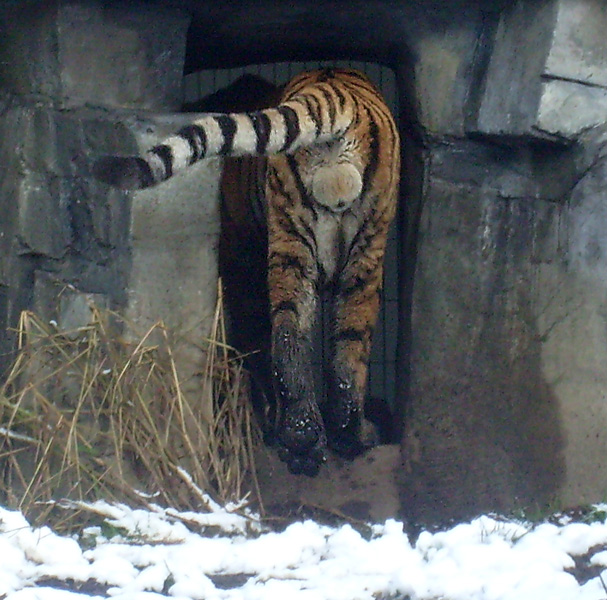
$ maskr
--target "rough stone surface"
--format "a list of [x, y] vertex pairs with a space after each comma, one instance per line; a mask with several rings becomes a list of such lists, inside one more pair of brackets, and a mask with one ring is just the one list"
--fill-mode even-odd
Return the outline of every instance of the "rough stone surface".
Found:
[[413, 523], [471, 516], [485, 510], [508, 511], [514, 498], [523, 505], [544, 502], [556, 495], [564, 481], [563, 444], [558, 405], [540, 370], [541, 336], [534, 313], [541, 304], [537, 295], [543, 287], [537, 280], [537, 264], [551, 261], [557, 246], [559, 206], [526, 197], [502, 197], [484, 174], [494, 175], [496, 168], [489, 156], [478, 153], [478, 179], [443, 179], [443, 169], [433, 171], [421, 220], [413, 304], [410, 397], [405, 424], [403, 491], [403, 502]]
[[604, 122], [607, 111], [607, 88], [587, 85], [574, 82], [555, 80], [542, 84], [541, 97], [535, 126], [541, 131], [551, 135], [573, 140], [588, 128], [600, 125]]
[[504, 10], [496, 32], [475, 123], [469, 130], [485, 134], [493, 135], [574, 140], [585, 129], [602, 123], [606, 105], [607, 65], [604, 40], [604, 32], [607, 25], [607, 8], [601, 0], [520, 0]]
[[63, 107], [81, 106], [85, 103], [115, 107], [147, 109], [178, 108], [181, 101], [181, 76], [183, 69], [185, 41], [189, 18], [186, 12], [157, 4], [138, 4], [135, 11], [124, 5], [92, 0], [71, 3], [54, 0], [42, 3], [11, 3], [0, 7], [0, 17], [5, 24], [5, 42], [0, 49], [0, 69], [5, 87], [14, 93], [36, 95]]
[[539, 134], [533, 130], [537, 117], [537, 112], [541, 94], [542, 76], [553, 33], [558, 3], [550, 0], [537, 2], [531, 0], [514, 2], [503, 12], [492, 42], [492, 48], [481, 92], [476, 124], [469, 129], [488, 135], [503, 136], [533, 136]]
[[557, 12], [552, 41], [545, 67], [545, 76], [596, 86], [607, 87], [607, 64], [605, 50], [605, 31], [607, 27], [607, 5], [601, 0], [568, 0], [556, 2]]
[[[604, 391], [607, 387], [607, 344], [605, 340], [606, 246], [600, 231], [605, 209], [605, 159], [585, 167], [570, 156], [582, 174], [573, 185], [567, 202], [555, 203], [524, 196], [505, 198], [485, 178], [458, 182], [435, 171], [422, 216], [414, 298], [410, 402], [404, 447], [403, 500], [412, 521], [440, 520], [441, 515], [456, 519], [486, 510], [509, 510], [513, 498], [523, 505], [548, 504], [557, 500], [567, 504], [595, 501], [606, 494], [603, 460], [607, 439], [602, 434], [607, 416]], [[594, 141], [594, 152], [585, 152], [595, 157], [602, 156], [603, 142]], [[487, 165], [477, 173], [495, 171]]]
[[77, 338], [79, 334], [78, 330], [89, 326], [93, 321], [93, 312], [95, 308], [103, 310], [109, 308], [107, 295], [81, 292], [49, 272], [42, 270], [37, 270], [34, 275], [34, 282], [32, 306], [34, 313], [49, 322], [53, 322], [57, 330], [66, 335]]
[[479, 143], [445, 139], [429, 145], [424, 158], [424, 184], [416, 234], [417, 261], [414, 278], [410, 352], [401, 359], [401, 372], [410, 374], [403, 449], [402, 500], [411, 523], [445, 521], [489, 510], [509, 510], [516, 505], [574, 504], [600, 500], [606, 492], [602, 461], [605, 450], [607, 347], [605, 343], [605, 255], [599, 231], [603, 219], [605, 90], [601, 77], [607, 64], [604, 42], [599, 39], [605, 17], [605, 4], [589, 0], [511, 3], [501, 14], [481, 87], [470, 96], [468, 130], [481, 138]]
[[[179, 126], [184, 117], [141, 112], [151, 108], [170, 110], [180, 104], [185, 35], [189, 20], [183, 11], [154, 5], [133, 10], [92, 1], [76, 3], [53, 2], [23, 8], [18, 2], [2, 7], [3, 22], [11, 22], [0, 63], [4, 81], [0, 106], [0, 152], [4, 167], [0, 179], [2, 218], [0, 222], [0, 282], [3, 331], [17, 323], [21, 311], [33, 307], [56, 321], [62, 310], [57, 289], [73, 289], [80, 299], [97, 299], [102, 306], [120, 310], [142, 330], [161, 320], [184, 336], [186, 330], [192, 336], [182, 343], [184, 374], [199, 373], [204, 360], [199, 341], [209, 334], [217, 292], [216, 255], [218, 231], [217, 163], [200, 167], [188, 184], [178, 180], [167, 186], [168, 193], [180, 197], [177, 203], [162, 202], [157, 192], [147, 192], [133, 198], [94, 182], [89, 172], [93, 160], [101, 154], [132, 152], [148, 146]], [[5, 367], [13, 342], [10, 334], [1, 336], [1, 367]], [[113, 114], [90, 106], [120, 107], [122, 112]], [[199, 183], [203, 174], [210, 183], [205, 187]]]

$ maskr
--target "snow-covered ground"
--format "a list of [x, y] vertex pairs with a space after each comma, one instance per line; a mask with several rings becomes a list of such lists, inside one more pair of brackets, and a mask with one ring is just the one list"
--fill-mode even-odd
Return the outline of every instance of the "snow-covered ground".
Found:
[[[414, 543], [408, 538], [399, 522], [391, 521], [358, 530], [349, 525], [331, 527], [311, 521], [296, 522], [279, 532], [262, 527], [254, 517], [241, 516], [228, 508], [215, 507], [209, 514], [185, 513], [159, 508], [144, 510], [98, 502], [87, 509], [99, 516], [100, 527], [90, 527], [75, 538], [56, 535], [48, 527], [32, 528], [20, 513], [0, 508], [0, 600], [71, 600], [109, 597], [122, 600], [153, 600], [165, 597], [213, 600], [361, 600], [365, 599], [526, 600], [607, 600], [607, 591], [601, 580], [601, 571], [607, 571], [607, 525], [604, 520], [588, 523], [563, 520], [558, 524], [533, 525], [483, 516], [438, 533], [422, 532]], [[580, 557], [584, 557], [586, 577], [580, 577]], [[578, 583], [571, 570], [583, 581]]]

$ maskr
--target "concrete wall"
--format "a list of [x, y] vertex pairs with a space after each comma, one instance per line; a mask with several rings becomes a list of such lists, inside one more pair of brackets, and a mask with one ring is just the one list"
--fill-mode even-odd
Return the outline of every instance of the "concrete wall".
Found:
[[[462, 103], [454, 92], [450, 126], [419, 112], [428, 142], [423, 150], [425, 181], [419, 220], [412, 318], [410, 362], [410, 390], [406, 410], [401, 487], [404, 514], [412, 521], [447, 520], [489, 510], [511, 510], [514, 505], [541, 507], [601, 501], [607, 494], [607, 473], [603, 465], [607, 444], [606, 248], [602, 228], [605, 216], [604, 102], [605, 42], [602, 33], [607, 23], [607, 7], [599, 0], [519, 1], [504, 10], [478, 56], [486, 64], [479, 79], [468, 75], [469, 87]], [[435, 44], [452, 74], [452, 88], [462, 73], [475, 73], [464, 63], [476, 42], [469, 38], [458, 53], [449, 52], [451, 42]]]
[[199, 341], [208, 335], [214, 312], [217, 288], [218, 192], [219, 164], [212, 161], [196, 167], [195, 179], [176, 179], [164, 189], [176, 196], [175, 202], [165, 203], [164, 192], [148, 191], [130, 195], [98, 185], [89, 174], [93, 159], [101, 154], [131, 151], [149, 146], [181, 125], [183, 117], [173, 112], [180, 104], [185, 42], [189, 18], [183, 11], [158, 6], [112, 7], [103, 2], [14, 3], [3, 8], [4, 38], [0, 53], [1, 90], [0, 147], [4, 167], [0, 175], [0, 324], [3, 330], [0, 359], [5, 367], [13, 341], [6, 327], [14, 327], [22, 310], [33, 309], [65, 328], [86, 324], [88, 301], [121, 311], [141, 335], [158, 320], [167, 323], [179, 339], [184, 386], [200, 393], [196, 380], [204, 361]]

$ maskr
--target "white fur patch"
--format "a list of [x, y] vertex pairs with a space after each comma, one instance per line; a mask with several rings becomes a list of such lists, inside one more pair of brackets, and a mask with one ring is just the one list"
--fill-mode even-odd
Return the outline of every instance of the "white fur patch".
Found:
[[250, 118], [244, 114], [233, 114], [232, 116], [237, 126], [236, 132], [233, 145], [234, 149], [234, 155], [240, 155], [255, 154], [257, 142], [257, 137]]
[[207, 136], [207, 155], [212, 156], [217, 155], [219, 151], [222, 147], [224, 142], [224, 138], [219, 125], [213, 117], [209, 116], [210, 117], [205, 117], [196, 122], [195, 124], [204, 128]]
[[312, 190], [314, 199], [321, 204], [335, 211], [342, 211], [347, 209], [355, 199], [359, 197], [362, 191], [362, 178], [358, 170], [351, 163], [345, 162], [335, 164], [320, 165], [314, 170], [312, 180]]
[[268, 148], [268, 152], [273, 153], [278, 152], [284, 145], [286, 134], [286, 128], [284, 119], [277, 110], [271, 110], [267, 113], [270, 119], [271, 127], [269, 141], [267, 148]]
[[183, 170], [189, 166], [190, 160], [192, 153], [190, 145], [186, 140], [179, 136], [174, 136], [168, 137], [163, 144], [170, 146], [172, 152], [173, 162], [173, 171]]
[[334, 275], [337, 266], [339, 254], [338, 250], [339, 230], [339, 221], [336, 216], [329, 214], [322, 214], [318, 220], [315, 227], [315, 233], [318, 251], [318, 259], [324, 270], [326, 275], [330, 278]]

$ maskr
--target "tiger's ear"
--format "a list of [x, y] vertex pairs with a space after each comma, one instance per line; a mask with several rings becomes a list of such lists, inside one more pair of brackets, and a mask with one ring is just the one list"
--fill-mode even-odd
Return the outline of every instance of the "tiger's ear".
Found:
[[113, 187], [125, 190], [143, 189], [151, 186], [155, 183], [151, 169], [148, 163], [142, 157], [132, 156], [127, 157], [111, 156], [105, 156], [95, 161], [93, 168], [93, 174], [96, 179]]

